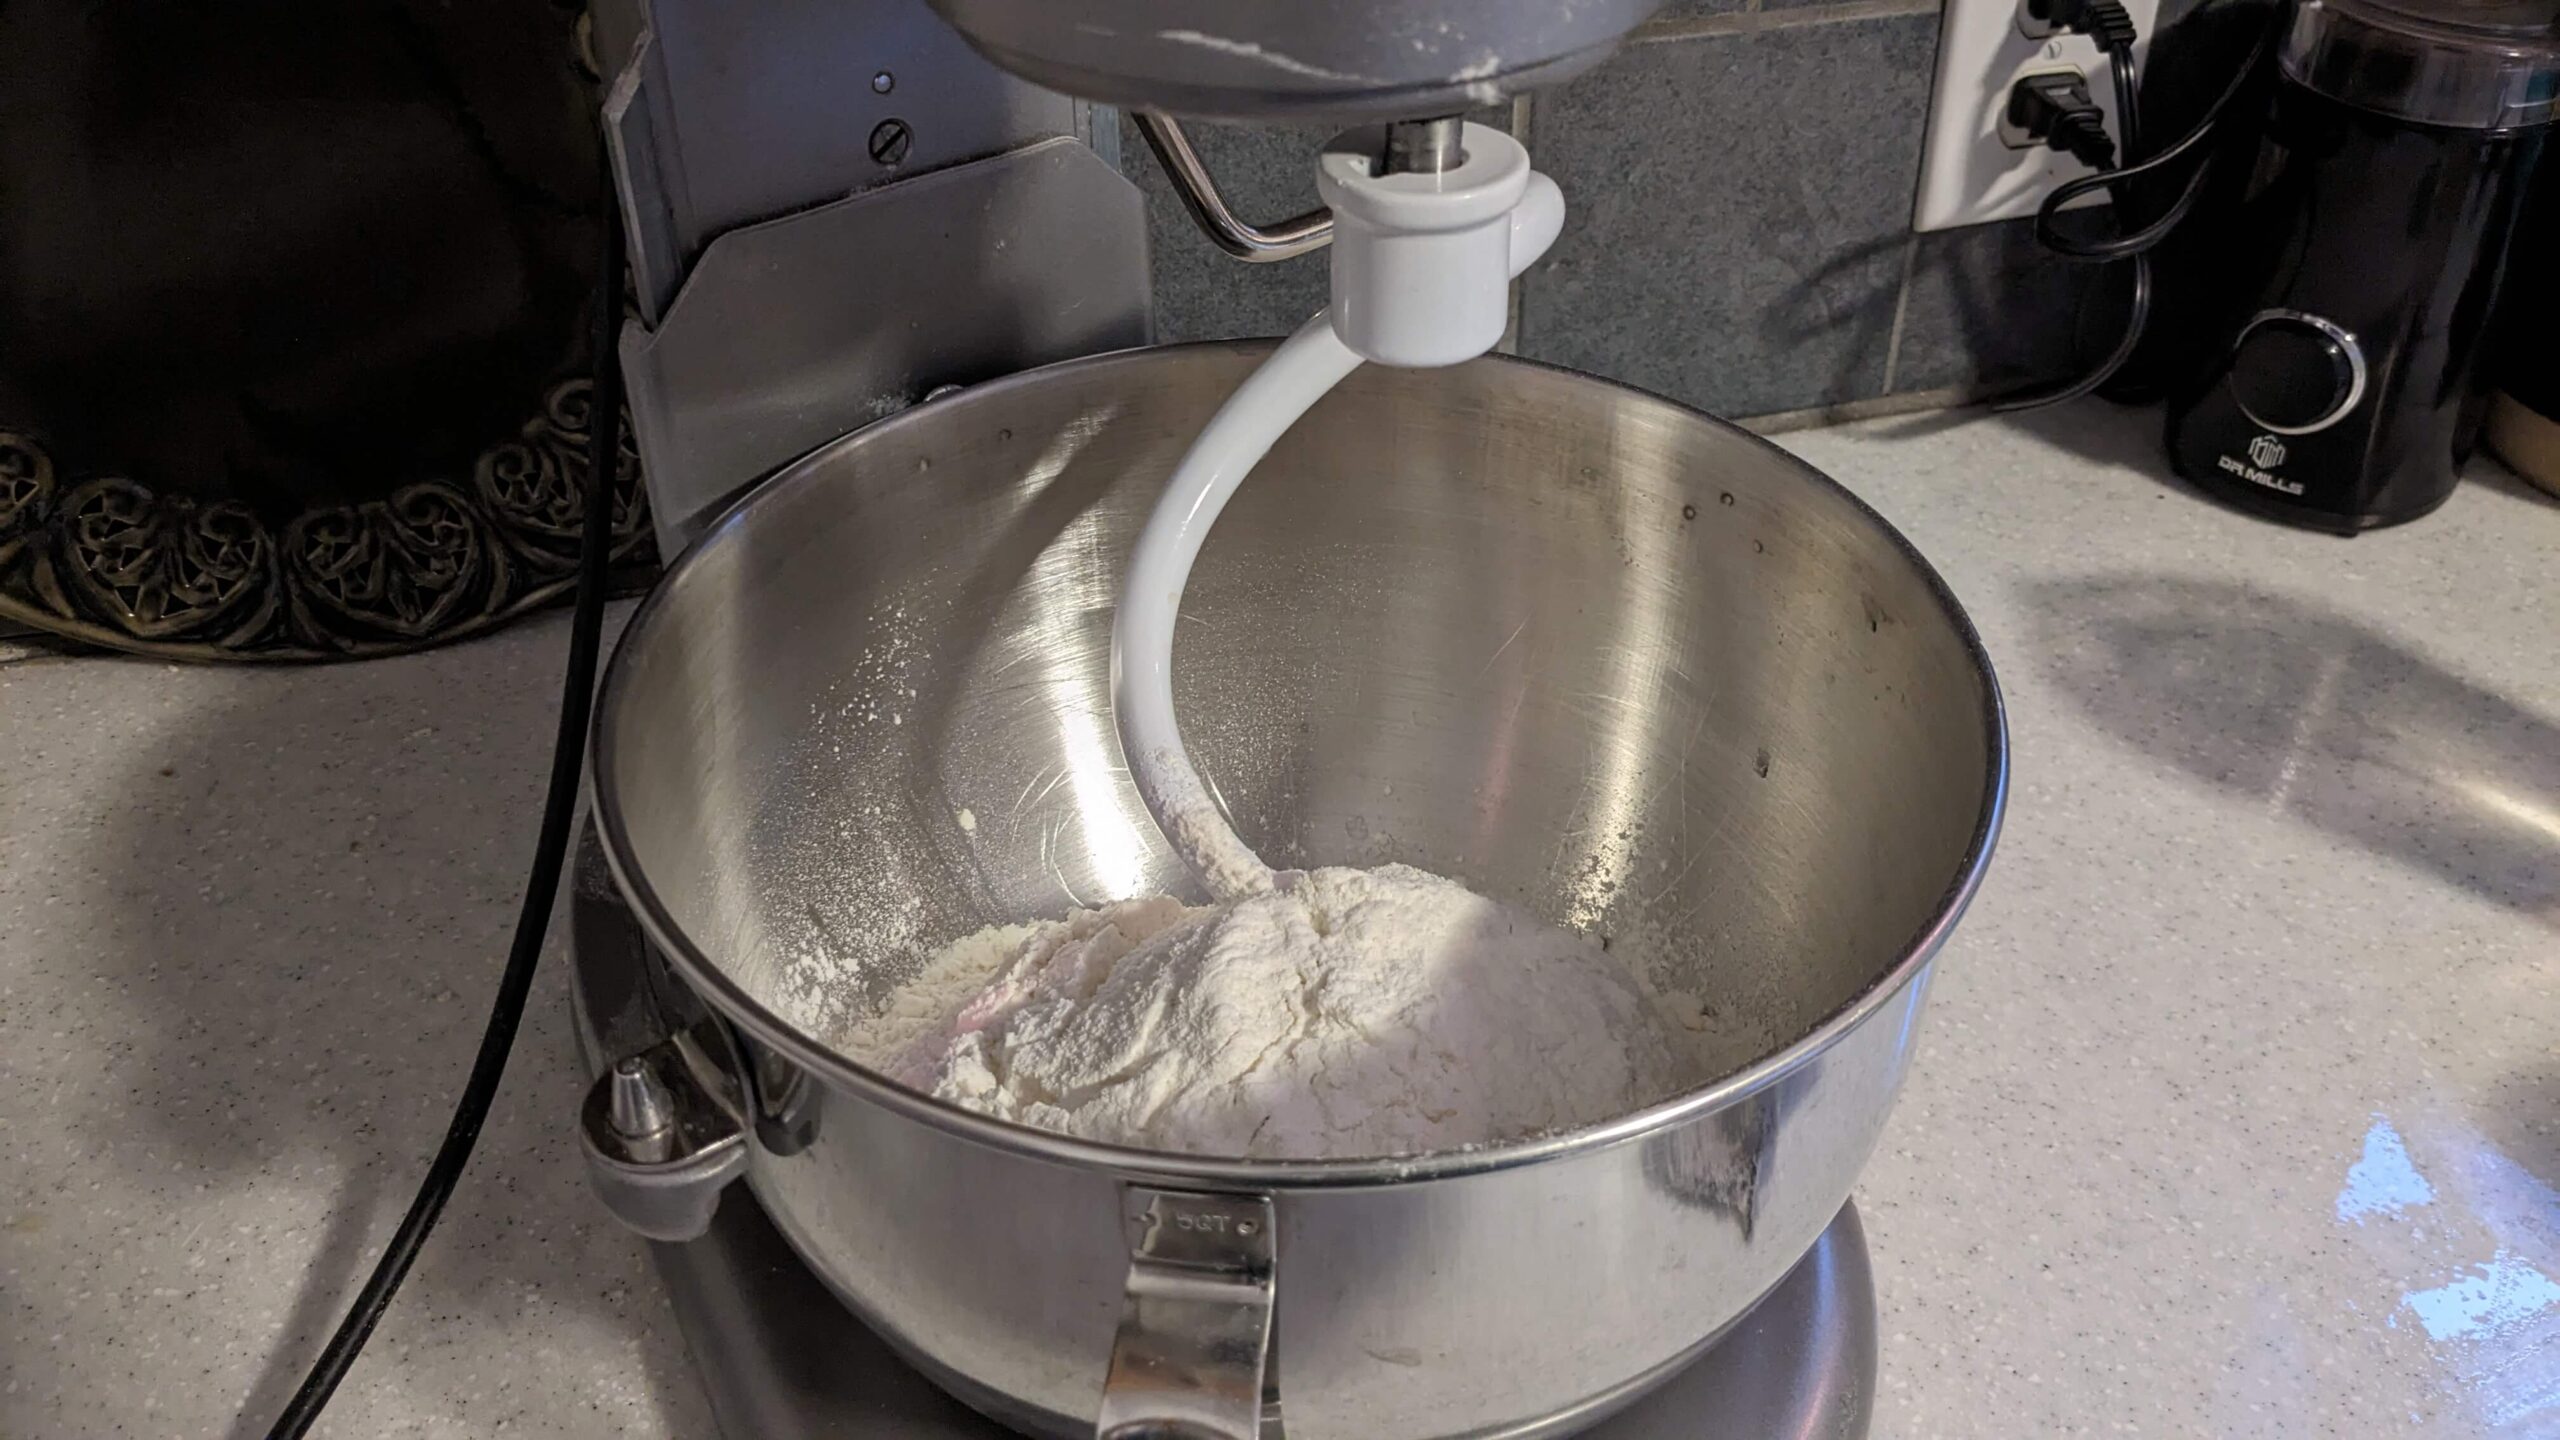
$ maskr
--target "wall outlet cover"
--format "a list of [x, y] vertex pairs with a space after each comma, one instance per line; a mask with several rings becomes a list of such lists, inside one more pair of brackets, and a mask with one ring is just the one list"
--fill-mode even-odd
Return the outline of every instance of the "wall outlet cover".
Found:
[[[2107, 114], [2109, 134], [2122, 139], [2104, 53], [2087, 37], [2066, 34], [2032, 37], [2022, 23], [2023, 0], [1947, 0], [1943, 13], [1937, 67], [1913, 226], [1924, 233], [2032, 215], [2056, 185], [2092, 172], [2078, 160], [2048, 148], [2015, 149], [2000, 135], [2000, 121], [2014, 82], [2029, 75], [2075, 68], [2086, 77], [2090, 92]], [[2158, 0], [2124, 0], [2138, 30], [2137, 62], [2146, 51], [2158, 13]]]

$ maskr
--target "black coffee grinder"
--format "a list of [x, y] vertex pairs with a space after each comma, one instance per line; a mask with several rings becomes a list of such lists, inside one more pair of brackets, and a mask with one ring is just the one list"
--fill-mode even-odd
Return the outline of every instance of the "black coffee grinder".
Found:
[[2418, 518], [2445, 502], [2478, 436], [2486, 399], [2479, 373], [2519, 207], [2560, 110], [2560, 0], [2299, 0], [2285, 33], [2244, 199], [2203, 223], [2227, 227], [2220, 341], [2169, 393], [2168, 448], [2176, 472], [2221, 500], [2286, 523], [2349, 534]]

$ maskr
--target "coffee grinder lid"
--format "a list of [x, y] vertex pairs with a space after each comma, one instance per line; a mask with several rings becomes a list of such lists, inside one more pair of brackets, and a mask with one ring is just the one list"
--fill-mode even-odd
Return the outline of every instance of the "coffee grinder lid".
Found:
[[2284, 72], [2295, 82], [2348, 105], [2417, 123], [2463, 129], [2502, 130], [2541, 125], [2560, 118], [2560, 0], [2300, 0], [2281, 57]]

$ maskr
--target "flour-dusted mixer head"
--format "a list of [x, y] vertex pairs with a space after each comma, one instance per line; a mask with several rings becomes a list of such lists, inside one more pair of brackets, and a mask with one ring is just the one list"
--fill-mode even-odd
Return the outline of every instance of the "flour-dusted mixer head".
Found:
[[987, 57], [1038, 84], [1105, 103], [1188, 115], [1259, 120], [1390, 120], [1455, 112], [1569, 78], [1599, 63], [1661, 0], [932, 0], [937, 11]]

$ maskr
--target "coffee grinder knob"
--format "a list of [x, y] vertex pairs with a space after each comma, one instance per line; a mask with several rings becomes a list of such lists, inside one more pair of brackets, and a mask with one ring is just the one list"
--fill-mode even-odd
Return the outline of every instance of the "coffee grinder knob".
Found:
[[2254, 317], [2236, 340], [2227, 382], [2243, 414], [2269, 433], [2288, 436], [2310, 434], [2338, 423], [2362, 401], [2368, 382], [2366, 360], [2354, 336], [2331, 321], [2295, 310], [2268, 310]]

